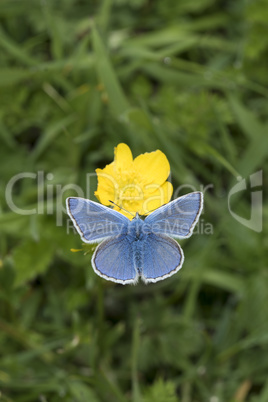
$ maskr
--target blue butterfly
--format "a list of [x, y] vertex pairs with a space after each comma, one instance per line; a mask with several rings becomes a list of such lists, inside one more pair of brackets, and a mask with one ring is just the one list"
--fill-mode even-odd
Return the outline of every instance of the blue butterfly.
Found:
[[186, 238], [190, 237], [202, 211], [203, 203], [203, 194], [199, 192], [192, 192], [166, 204], [154, 211], [143, 220], [136, 214], [135, 218], [131, 221], [121, 213], [93, 201], [76, 197], [70, 197], [66, 199], [67, 211], [83, 242], [88, 243], [102, 242], [96, 249], [92, 257], [92, 265], [94, 270], [99, 276], [117, 283], [126, 284], [136, 284], [140, 276], [145, 283], [160, 281], [174, 274], [181, 268], [184, 261], [184, 254], [178, 243], [173, 238]]

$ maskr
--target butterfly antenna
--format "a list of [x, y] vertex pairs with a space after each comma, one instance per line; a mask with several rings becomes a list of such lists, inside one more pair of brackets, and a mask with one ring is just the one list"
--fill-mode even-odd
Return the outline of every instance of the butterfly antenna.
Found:
[[128, 211], [124, 208], [115, 203], [111, 200], [108, 200], [108, 201], [116, 206], [121, 209], [133, 216], [135, 217], [135, 215]]

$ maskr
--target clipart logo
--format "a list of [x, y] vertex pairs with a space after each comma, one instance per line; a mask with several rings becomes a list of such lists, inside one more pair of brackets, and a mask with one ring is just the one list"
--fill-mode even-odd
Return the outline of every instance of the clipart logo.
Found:
[[238, 222], [256, 232], [262, 232], [262, 222], [263, 216], [262, 212], [263, 198], [263, 191], [255, 188], [262, 186], [263, 181], [262, 179], [263, 175], [263, 171], [259, 169], [259, 171], [250, 175], [251, 202], [251, 212], [249, 220], [240, 216], [231, 210], [230, 201], [232, 196], [238, 193], [247, 189], [247, 183], [245, 178], [238, 177], [239, 182], [233, 186], [229, 193], [228, 198], [228, 207], [231, 214]]

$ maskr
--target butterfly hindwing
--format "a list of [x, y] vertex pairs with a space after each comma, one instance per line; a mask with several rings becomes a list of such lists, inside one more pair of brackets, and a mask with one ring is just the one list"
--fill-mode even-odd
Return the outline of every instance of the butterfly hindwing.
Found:
[[145, 223], [149, 225], [154, 233], [164, 234], [176, 238], [185, 238], [190, 237], [202, 211], [203, 205], [203, 194], [200, 192], [193, 192], [191, 193], [180, 197], [157, 209], [145, 218]]
[[120, 213], [93, 201], [77, 197], [69, 197], [66, 201], [67, 211], [73, 222], [76, 229], [80, 235], [82, 240], [87, 243], [99, 242], [104, 239], [112, 236], [116, 236], [127, 232], [129, 221], [125, 216]]
[[102, 277], [111, 281], [123, 284], [132, 283], [136, 283], [138, 279], [138, 273], [135, 268], [134, 263], [133, 249], [127, 235], [124, 234], [104, 241], [96, 248], [92, 258], [92, 265], [96, 273]]
[[143, 257], [142, 278], [145, 283], [150, 282], [156, 282], [172, 275], [176, 273], [181, 267], [183, 263], [184, 259], [183, 251], [179, 245], [175, 240], [164, 235], [160, 235], [152, 233], [146, 237], [145, 242], [143, 249], [147, 251], [143, 253]]

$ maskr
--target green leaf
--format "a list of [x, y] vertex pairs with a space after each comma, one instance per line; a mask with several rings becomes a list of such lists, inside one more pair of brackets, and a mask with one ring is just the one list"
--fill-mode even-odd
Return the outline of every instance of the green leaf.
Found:
[[91, 402], [98, 402], [100, 401], [93, 390], [85, 384], [79, 381], [70, 381], [68, 385], [69, 385], [69, 388], [72, 395], [75, 399], [75, 401], [80, 402], [90, 401]]
[[250, 140], [256, 140], [256, 136], [259, 136], [263, 129], [262, 125], [258, 122], [254, 114], [239, 101], [235, 95], [229, 93], [228, 97], [229, 103], [232, 110], [238, 122], [244, 133], [248, 138]]
[[16, 274], [15, 282], [15, 286], [19, 286], [32, 279], [38, 275], [45, 272], [49, 266], [54, 252], [54, 246], [51, 241], [42, 239], [38, 242], [31, 240], [27, 240], [17, 247], [14, 252], [14, 266]]
[[102, 84], [103, 84], [108, 95], [109, 103], [112, 111], [117, 118], [129, 108], [129, 104], [125, 96], [121, 86], [119, 82], [114, 69], [108, 57], [107, 52], [99, 34], [97, 30], [93, 24], [92, 32], [93, 42], [93, 46], [95, 54], [96, 60], [96, 69]]
[[158, 379], [147, 391], [144, 400], [144, 402], [178, 402], [178, 400], [176, 394], [176, 386], [173, 382], [169, 381], [164, 382], [163, 379]]
[[48, 128], [46, 132], [44, 132], [37, 144], [32, 154], [32, 158], [35, 160], [39, 158], [42, 153], [50, 146], [57, 137], [59, 135], [64, 132], [64, 131], [70, 124], [74, 122], [77, 118], [75, 115], [72, 114], [65, 117], [54, 123]]
[[141, 68], [144, 72], [153, 78], [162, 83], [176, 85], [183, 87], [193, 88], [198, 87], [212, 87], [220, 89], [226, 88], [228, 84], [222, 80], [222, 82], [215, 78], [208, 79], [199, 74], [194, 74], [186, 72], [183, 72], [178, 69], [173, 68], [160, 64], [160, 62], [156, 63], [151, 62], [147, 62], [142, 64]]
[[133, 402], [142, 402], [142, 398], [141, 396], [138, 378], [138, 353], [140, 338], [140, 320], [136, 318], [133, 328], [132, 350], [132, 386], [133, 398]]
[[237, 166], [237, 169], [244, 177], [254, 172], [257, 168], [262, 166], [264, 162], [268, 155], [268, 125], [263, 124], [259, 122], [255, 116], [249, 109], [242, 105], [234, 95], [229, 95], [229, 99], [230, 105], [233, 110], [238, 123], [246, 136], [248, 137], [249, 143], [244, 152]]
[[11, 85], [15, 85], [17, 84], [21, 81], [31, 77], [34, 73], [35, 72], [30, 70], [19, 68], [11, 68], [7, 69], [5, 68], [1, 68], [0, 71], [0, 86], [5, 87]]
[[230, 162], [223, 157], [216, 149], [212, 148], [209, 144], [204, 144], [203, 142], [202, 147], [203, 147], [202, 151], [205, 152], [203, 151], [207, 152], [207, 154], [212, 156], [213, 157], [229, 171], [232, 175], [236, 177], [239, 176], [239, 172], [232, 166]]
[[33, 66], [37, 64], [38, 64], [38, 60], [28, 55], [26, 49], [24, 49], [21, 43], [17, 43], [12, 40], [8, 36], [1, 27], [0, 30], [0, 47], [2, 47], [11, 55], [16, 59], [28, 66]]

